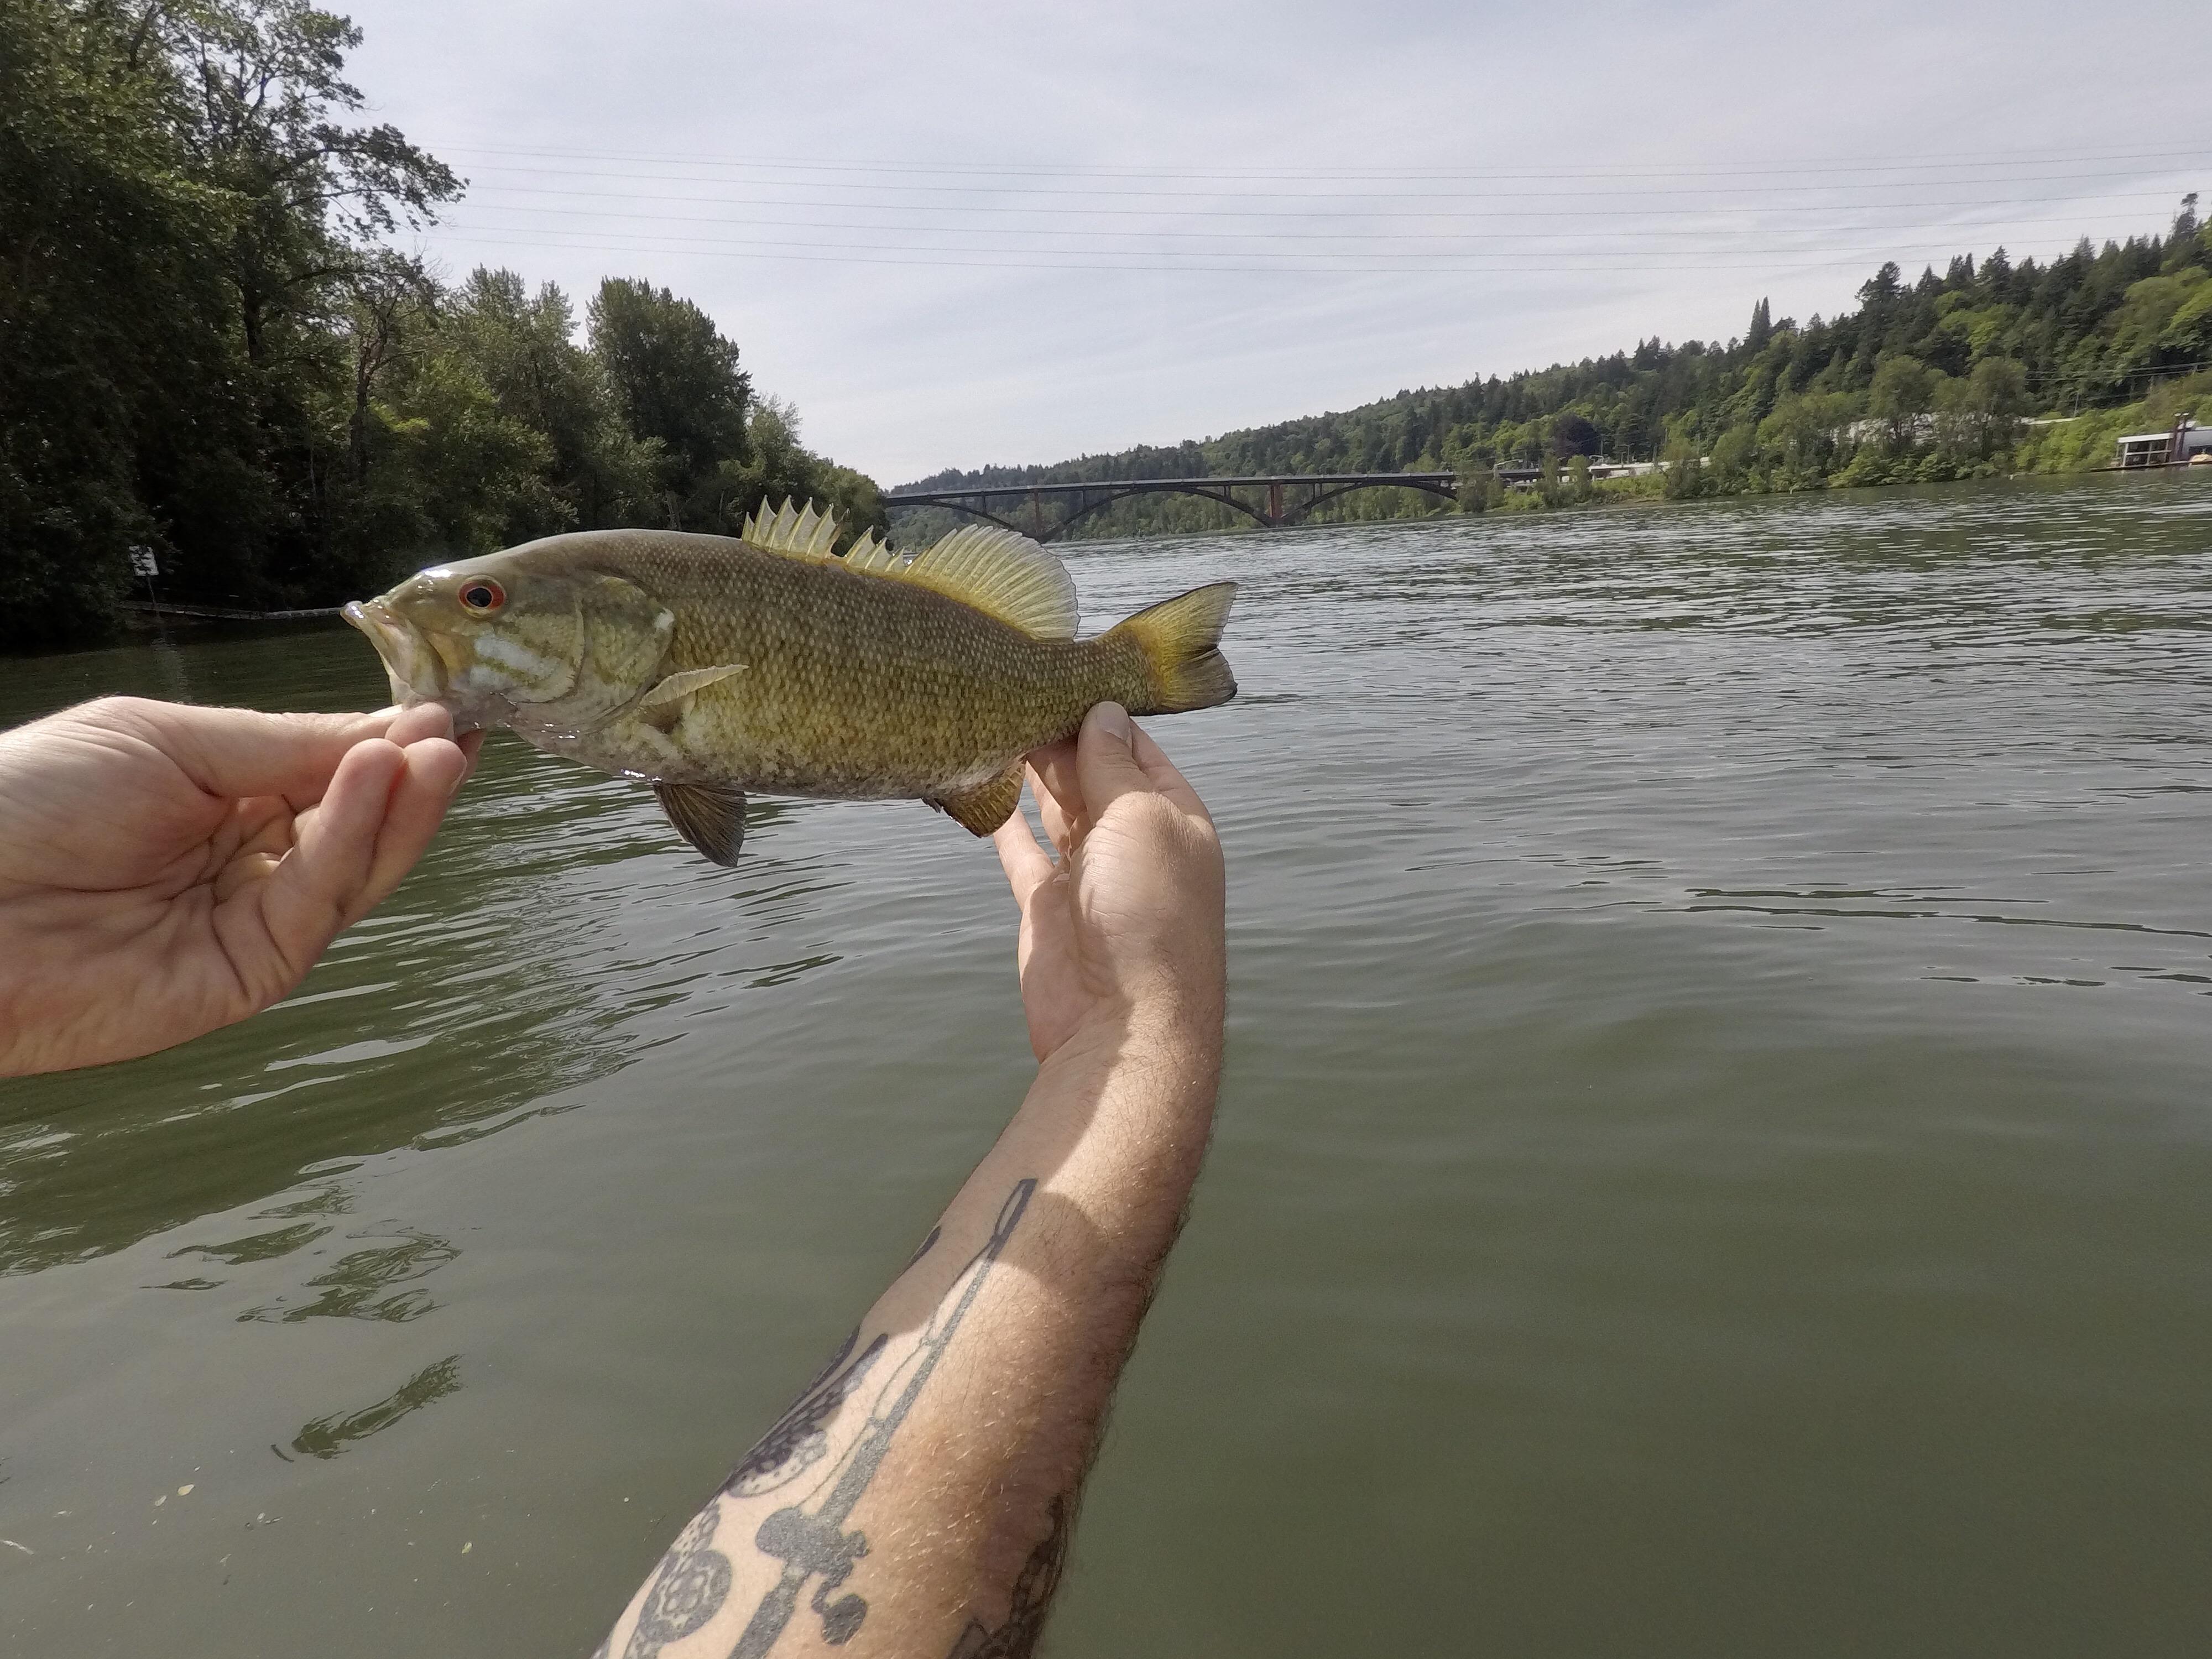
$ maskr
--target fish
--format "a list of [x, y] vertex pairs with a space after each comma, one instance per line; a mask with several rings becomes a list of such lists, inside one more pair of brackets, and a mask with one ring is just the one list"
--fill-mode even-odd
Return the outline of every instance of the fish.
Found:
[[1018, 807], [1024, 755], [1073, 734], [1091, 707], [1110, 700], [1142, 716], [1207, 708], [1234, 698], [1237, 681], [1219, 647], [1237, 584], [1218, 581], [1147, 607], [1095, 636], [1079, 639], [1076, 587], [1061, 562], [1031, 538], [1004, 527], [963, 526], [908, 557], [866, 532], [839, 555], [835, 514], [787, 501], [774, 512], [763, 502], [732, 537], [642, 528], [569, 532], [425, 569], [341, 613], [376, 647], [398, 704], [438, 702], [453, 713], [457, 732], [505, 727], [541, 750], [649, 784], [678, 834], [713, 863], [734, 866], [743, 841], [747, 792], [834, 799], [922, 799], [980, 837], [996, 831]]

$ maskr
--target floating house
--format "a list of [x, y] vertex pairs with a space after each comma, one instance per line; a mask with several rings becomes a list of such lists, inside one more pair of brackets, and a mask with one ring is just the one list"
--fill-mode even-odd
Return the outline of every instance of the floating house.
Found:
[[2127, 470], [2159, 466], [2198, 464], [2212, 465], [2212, 428], [2201, 427], [2191, 416], [2180, 416], [2171, 430], [2122, 436], [2117, 440], [2116, 469]]

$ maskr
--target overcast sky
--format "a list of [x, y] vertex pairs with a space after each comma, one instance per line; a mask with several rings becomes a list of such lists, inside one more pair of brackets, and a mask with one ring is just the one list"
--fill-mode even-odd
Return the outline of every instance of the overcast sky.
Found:
[[1060, 7], [817, 0], [801, 5], [636, 0], [359, 0], [348, 9], [368, 36], [350, 67], [373, 107], [471, 181], [419, 244], [456, 277], [482, 261], [560, 283], [580, 304], [604, 275], [644, 276], [699, 302], [740, 345], [757, 387], [797, 404], [809, 445], [892, 486], [951, 465], [1030, 462], [1197, 436], [1626, 347], [1646, 333], [1676, 339], [1739, 334], [1759, 295], [1781, 315], [1837, 311], [1884, 257], [1917, 270], [1954, 252], [2060, 252], [2075, 239], [2164, 228], [2181, 193], [2212, 176], [2202, 31], [2069, 3], [1578, 5], [1120, 3]]

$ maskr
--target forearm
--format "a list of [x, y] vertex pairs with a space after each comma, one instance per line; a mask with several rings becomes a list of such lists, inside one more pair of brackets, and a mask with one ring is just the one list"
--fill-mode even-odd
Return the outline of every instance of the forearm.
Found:
[[1048, 1597], [1103, 1416], [1182, 1215], [1206, 1146], [1219, 1066], [1220, 1007], [1209, 997], [1202, 1006], [1091, 1027], [1046, 1061], [1012, 1122], [960, 1191], [913, 1262], [870, 1310], [847, 1349], [739, 1467], [626, 1613], [609, 1645], [612, 1654], [683, 1659], [815, 1652], [835, 1637], [845, 1655], [964, 1655], [1006, 1632], [997, 1652], [1024, 1654]]

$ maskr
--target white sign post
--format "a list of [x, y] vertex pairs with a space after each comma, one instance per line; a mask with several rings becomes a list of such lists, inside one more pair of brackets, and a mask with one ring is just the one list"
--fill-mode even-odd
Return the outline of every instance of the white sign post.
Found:
[[158, 615], [160, 609], [158, 597], [155, 588], [155, 579], [159, 574], [158, 562], [154, 550], [149, 545], [134, 544], [127, 549], [133, 572], [145, 580], [150, 602]]

